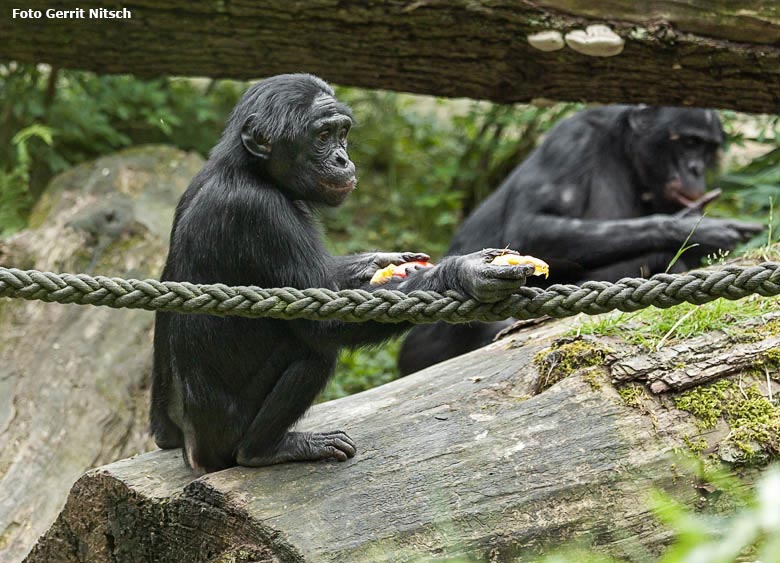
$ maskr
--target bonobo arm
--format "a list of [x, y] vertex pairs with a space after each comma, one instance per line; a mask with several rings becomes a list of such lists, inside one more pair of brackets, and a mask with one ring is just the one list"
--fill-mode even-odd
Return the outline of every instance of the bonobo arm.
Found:
[[[489, 263], [495, 257], [508, 251], [501, 249], [489, 249], [462, 256], [445, 257], [436, 267], [409, 272], [407, 278], [393, 278], [386, 283], [378, 286], [364, 285], [360, 288], [371, 292], [383, 289], [393, 289], [408, 293], [417, 290], [441, 292], [451, 289], [485, 302], [494, 302], [509, 296], [525, 284], [526, 278], [533, 273], [533, 267], [528, 265], [512, 266], [495, 266]], [[291, 325], [298, 336], [303, 339], [315, 349], [344, 346], [351, 347], [381, 342], [410, 328], [411, 322], [390, 323], [367, 322], [355, 323], [336, 321], [291, 321]]]
[[689, 264], [697, 264], [698, 262], [688, 260], [688, 253], [683, 253], [683, 259], [679, 259], [670, 267], [674, 254], [670, 252], [657, 252], [642, 255], [589, 271], [586, 279], [575, 280], [578, 284], [588, 280], [597, 280], [614, 282], [627, 277], [649, 277], [654, 274], [666, 272], [669, 267], [668, 273], [681, 273], [689, 269]]
[[332, 273], [336, 286], [340, 289], [355, 289], [367, 286], [375, 272], [390, 265], [400, 265], [407, 262], [418, 261], [427, 261], [431, 258], [427, 254], [411, 252], [389, 253], [374, 252], [332, 257], [333, 262]]
[[506, 232], [509, 243], [523, 251], [532, 252], [542, 258], [553, 257], [565, 253], [567, 259], [589, 270], [626, 260], [637, 255], [665, 251], [674, 254], [693, 231], [688, 244], [696, 243], [708, 252], [732, 249], [740, 242], [748, 240], [763, 229], [761, 225], [732, 220], [690, 217], [682, 218], [659, 214], [639, 218], [615, 220], [594, 220], [567, 218], [549, 215], [530, 216], [512, 223], [513, 227]]

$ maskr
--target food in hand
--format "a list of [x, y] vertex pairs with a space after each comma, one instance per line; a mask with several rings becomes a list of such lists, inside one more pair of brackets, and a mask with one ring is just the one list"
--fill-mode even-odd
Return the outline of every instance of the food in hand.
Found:
[[423, 261], [413, 261], [397, 265], [392, 264], [375, 272], [370, 281], [370, 285], [380, 285], [385, 283], [393, 277], [403, 278], [407, 277], [407, 270], [410, 270], [422, 267], [427, 268], [435, 266], [431, 262]]
[[539, 276], [544, 275], [547, 279], [549, 276], [549, 265], [545, 262], [535, 257], [511, 254], [503, 254], [493, 259], [491, 263], [495, 265], [533, 265], [534, 269], [533, 276]]

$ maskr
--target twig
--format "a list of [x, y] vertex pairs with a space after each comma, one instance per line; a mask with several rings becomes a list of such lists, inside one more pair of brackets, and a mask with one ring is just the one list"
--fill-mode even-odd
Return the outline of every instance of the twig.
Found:
[[748, 400], [748, 397], [743, 388], [742, 383], [742, 376], [740, 373], [738, 380], [738, 387], [741, 393], [746, 400]]
[[675, 323], [659, 342], [656, 347], [656, 351], [660, 350], [666, 342], [678, 327], [690, 316], [697, 310], [692, 308], [690, 311], [678, 319]]

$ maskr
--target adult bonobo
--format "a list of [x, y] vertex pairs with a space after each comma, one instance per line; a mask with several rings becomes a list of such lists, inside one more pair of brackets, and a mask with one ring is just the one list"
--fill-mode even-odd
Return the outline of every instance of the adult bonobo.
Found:
[[[347, 153], [347, 136], [353, 121], [349, 108], [335, 99], [333, 90], [321, 80], [305, 73], [271, 77], [251, 87], [238, 103], [207, 163], [193, 180], [177, 207], [163, 280], [242, 285], [373, 289], [368, 281], [379, 268], [428, 257], [417, 253], [370, 253], [335, 258], [325, 251], [314, 216], [318, 205], [339, 206], [355, 186], [355, 168]], [[295, 321], [158, 313], [155, 326], [151, 426], [156, 443], [163, 448], [184, 447], [185, 461], [198, 472], [219, 470], [236, 464], [258, 466], [297, 460], [347, 459], [355, 455], [355, 444], [345, 432], [305, 433], [288, 431], [314, 400], [332, 374], [339, 348], [379, 342], [409, 327], [401, 324]], [[501, 251], [486, 251], [444, 259], [437, 267], [409, 272], [406, 278], [396, 277], [380, 287], [404, 291], [456, 289], [484, 301], [500, 300], [519, 288], [533, 269], [528, 266], [494, 266], [488, 262]]]
[[[585, 110], [559, 123], [534, 152], [467, 218], [456, 233], [448, 254], [457, 254], [481, 248], [509, 246], [550, 263], [550, 278], [543, 283], [574, 283], [592, 279], [614, 281], [627, 276], [651, 275], [665, 270], [689, 234], [696, 228], [689, 242], [700, 244], [675, 265], [675, 272], [697, 265], [703, 255], [722, 249], [729, 249], [760, 231], [762, 226], [730, 220], [697, 217], [696, 204], [705, 193], [705, 172], [715, 164], [717, 153], [724, 140], [721, 125], [715, 112], [705, 109], [616, 105]], [[440, 323], [415, 327], [402, 346], [399, 363], [402, 373], [410, 373], [487, 344], [506, 323], [451, 325]]]

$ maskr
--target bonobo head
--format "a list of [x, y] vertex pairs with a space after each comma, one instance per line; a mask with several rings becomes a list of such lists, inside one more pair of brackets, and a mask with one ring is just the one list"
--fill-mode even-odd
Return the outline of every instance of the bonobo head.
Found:
[[226, 158], [230, 165], [244, 166], [266, 179], [293, 198], [335, 206], [340, 205], [356, 185], [355, 168], [347, 153], [347, 137], [353, 122], [352, 113], [348, 106], [337, 101], [332, 88], [319, 78], [308, 74], [287, 74], [268, 78], [254, 85], [246, 92], [233, 111], [220, 142], [212, 152], [212, 158]]
[[642, 197], [650, 202], [655, 212], [673, 212], [688, 206], [703, 195], [706, 189], [705, 173], [716, 164], [718, 151], [725, 139], [718, 115], [712, 110], [694, 108], [652, 107], [636, 106], [627, 111], [628, 137], [626, 147], [639, 182], [646, 190]]

